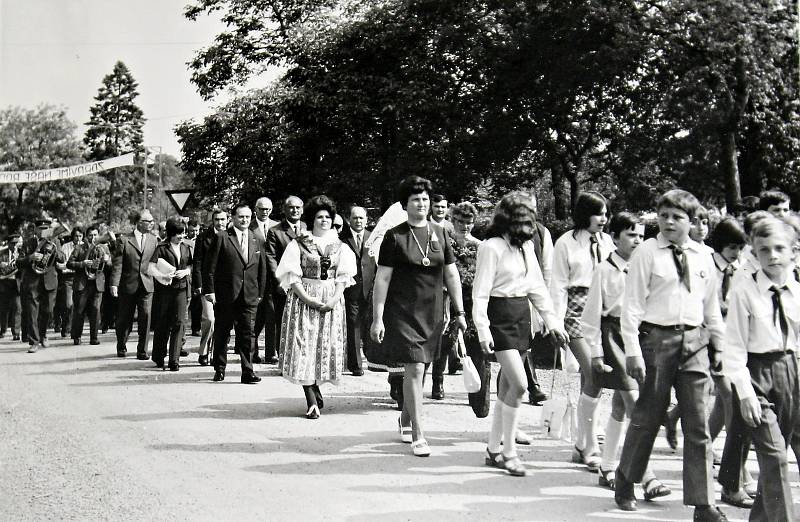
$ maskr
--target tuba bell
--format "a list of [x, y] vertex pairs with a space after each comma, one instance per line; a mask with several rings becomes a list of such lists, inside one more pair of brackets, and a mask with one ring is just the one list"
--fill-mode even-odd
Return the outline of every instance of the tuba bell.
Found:
[[17, 265], [17, 255], [13, 248], [9, 246], [0, 248], [0, 276], [5, 277], [10, 276], [16, 273], [18, 268]]
[[97, 237], [95, 241], [91, 246], [86, 259], [92, 261], [91, 266], [85, 266], [85, 272], [87, 276], [94, 276], [99, 272], [103, 271], [106, 265], [105, 260], [105, 256], [109, 253], [107, 244], [114, 242], [116, 239], [114, 233], [108, 229], [101, 235]]
[[48, 269], [55, 265], [56, 256], [56, 246], [54, 242], [49, 239], [43, 239], [35, 252], [42, 254], [42, 258], [38, 261], [31, 262], [31, 267], [34, 272], [39, 275], [42, 275], [46, 273]]

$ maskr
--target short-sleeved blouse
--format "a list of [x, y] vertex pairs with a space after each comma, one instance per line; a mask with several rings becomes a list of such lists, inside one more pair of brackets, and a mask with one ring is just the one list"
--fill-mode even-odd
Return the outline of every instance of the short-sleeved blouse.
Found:
[[[444, 325], [444, 309], [443, 282], [444, 266], [455, 262], [451, 239], [443, 228], [433, 223], [420, 227], [411, 227], [406, 221], [387, 232], [380, 249], [378, 264], [393, 268], [384, 308], [383, 319], [386, 330], [381, 350], [387, 360], [400, 363], [431, 363], [438, 355]], [[423, 258], [427, 247], [429, 266], [423, 266]]]

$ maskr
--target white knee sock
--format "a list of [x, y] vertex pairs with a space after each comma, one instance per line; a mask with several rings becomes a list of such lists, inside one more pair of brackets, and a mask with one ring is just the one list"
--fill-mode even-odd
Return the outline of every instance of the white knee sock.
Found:
[[488, 450], [493, 453], [499, 453], [501, 450], [501, 445], [503, 430], [503, 401], [497, 400], [495, 404], [489, 436], [488, 445]]
[[581, 392], [578, 402], [577, 411], [577, 418], [579, 438], [576, 443], [576, 447], [581, 450], [596, 450], [597, 446], [595, 424], [595, 419], [599, 402], [599, 397], [593, 398]]
[[517, 455], [515, 442], [518, 419], [519, 408], [510, 406], [503, 404], [503, 415], [502, 428], [504, 439], [504, 444], [503, 455], [509, 457]]
[[610, 415], [606, 427], [606, 436], [602, 453], [602, 462], [601, 466], [604, 471], [614, 471], [618, 464], [619, 447], [624, 433], [626, 424], [625, 420], [621, 421], [617, 421]]

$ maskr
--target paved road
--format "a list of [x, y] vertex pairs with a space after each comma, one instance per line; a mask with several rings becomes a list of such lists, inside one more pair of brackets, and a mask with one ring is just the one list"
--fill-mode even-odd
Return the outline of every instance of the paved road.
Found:
[[[527, 478], [515, 478], [482, 465], [489, 419], [476, 419], [467, 405], [460, 376], [446, 377], [446, 401], [425, 401], [424, 420], [433, 455], [427, 459], [412, 457], [409, 446], [399, 443], [395, 428], [398, 415], [388, 397], [385, 374], [369, 373], [360, 379], [346, 375], [339, 387], [324, 385], [325, 408], [319, 421], [306, 420], [302, 390], [279, 377], [274, 365], [257, 368], [264, 381], [257, 385], [241, 385], [235, 355], [225, 383], [211, 383], [212, 370], [198, 366], [192, 352], [178, 373], [163, 372], [135, 358], [117, 359], [110, 332], [99, 346], [73, 346], [69, 340], [56, 340], [38, 354], [27, 354], [24, 347], [7, 339], [0, 340], [0, 511], [0, 520], [346, 520], [356, 522], [475, 520], [691, 520], [691, 511], [681, 505], [680, 459], [659, 439], [653, 462], [657, 474], [676, 492], [661, 502], [645, 505], [634, 515], [616, 510], [612, 493], [596, 486], [597, 476], [569, 463], [570, 445], [541, 437], [537, 425], [540, 408], [525, 406], [521, 426], [536, 436], [533, 446], [520, 452], [532, 472]], [[724, 509], [732, 520], [745, 520], [748, 512], [729, 507]], [[186, 346], [191, 352], [199, 340], [190, 336]], [[793, 463], [792, 480], [798, 479]]]

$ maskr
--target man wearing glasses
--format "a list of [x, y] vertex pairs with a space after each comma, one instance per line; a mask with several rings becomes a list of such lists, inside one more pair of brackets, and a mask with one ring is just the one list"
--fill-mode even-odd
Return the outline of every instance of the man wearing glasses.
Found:
[[[272, 354], [274, 350], [273, 346], [275, 338], [275, 309], [272, 295], [273, 289], [277, 286], [274, 282], [274, 273], [270, 270], [267, 276], [267, 283], [256, 313], [253, 341], [253, 364], [259, 364], [263, 362], [274, 364], [278, 361]], [[266, 251], [268, 233], [270, 228], [280, 223], [269, 218], [274, 205], [269, 197], [260, 197], [255, 204], [255, 218], [251, 222], [250, 229], [258, 240], [261, 247]], [[259, 355], [258, 339], [263, 329], [265, 337], [265, 361]]]
[[137, 359], [148, 360], [147, 347], [149, 343], [150, 318], [153, 288], [153, 278], [148, 272], [148, 266], [158, 242], [157, 238], [150, 233], [153, 223], [153, 217], [147, 209], [134, 214], [131, 220], [135, 226], [133, 232], [120, 238], [114, 255], [111, 276], [111, 295], [118, 298], [118, 310], [116, 323], [117, 357], [125, 357], [127, 352], [126, 344], [132, 328], [134, 309], [138, 316], [137, 330], [138, 334]]

